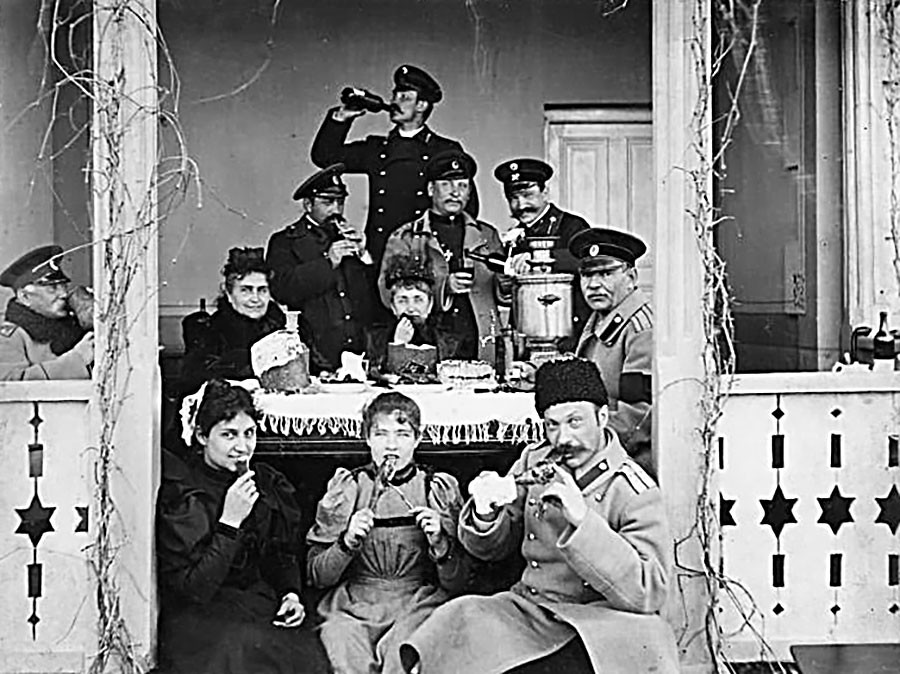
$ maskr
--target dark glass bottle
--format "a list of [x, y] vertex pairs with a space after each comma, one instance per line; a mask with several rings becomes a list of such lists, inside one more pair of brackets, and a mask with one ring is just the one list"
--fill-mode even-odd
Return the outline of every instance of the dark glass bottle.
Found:
[[364, 110], [375, 113], [389, 111], [392, 107], [380, 96], [367, 90], [354, 87], [345, 87], [341, 93], [340, 100], [346, 107], [352, 110]]
[[489, 253], [487, 254], [466, 250], [465, 256], [475, 261], [483, 262], [491, 271], [500, 274], [504, 273], [506, 258], [502, 253]]
[[873, 338], [873, 346], [874, 358], [878, 360], [893, 360], [896, 355], [894, 347], [894, 337], [888, 328], [888, 312], [880, 312], [879, 328]]
[[186, 353], [204, 349], [207, 342], [211, 316], [206, 309], [206, 302], [205, 298], [200, 298], [199, 304], [200, 306], [199, 310], [185, 316], [182, 320], [182, 335]]

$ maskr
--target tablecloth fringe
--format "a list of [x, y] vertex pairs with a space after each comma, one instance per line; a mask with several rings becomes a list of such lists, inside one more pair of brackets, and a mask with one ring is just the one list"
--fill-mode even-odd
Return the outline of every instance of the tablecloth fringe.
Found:
[[[424, 434], [434, 444], [439, 445], [497, 441], [515, 443], [533, 442], [542, 439], [542, 430], [539, 425], [531, 423], [507, 423], [500, 422], [492, 424], [487, 423], [447, 425], [425, 425]], [[337, 417], [292, 417], [277, 415], [264, 414], [260, 423], [263, 429], [284, 436], [306, 437], [316, 435], [335, 435], [360, 438], [362, 434], [362, 420]]]

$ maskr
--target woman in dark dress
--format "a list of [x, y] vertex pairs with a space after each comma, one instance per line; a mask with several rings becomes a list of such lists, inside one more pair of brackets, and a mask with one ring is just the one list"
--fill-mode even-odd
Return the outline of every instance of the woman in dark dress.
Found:
[[[389, 345], [422, 346], [427, 345], [435, 347], [437, 360], [472, 358], [475, 350], [465, 334], [455, 333], [441, 327], [434, 311], [434, 273], [428, 260], [412, 255], [397, 255], [388, 262], [385, 273], [385, 284], [390, 300], [391, 320], [383, 325], [374, 326], [369, 330], [367, 351], [374, 377], [388, 373], [388, 359]], [[427, 378], [416, 362], [409, 362], [403, 371], [393, 373], [400, 375], [402, 381], [425, 383]], [[437, 381], [432, 365], [432, 379]]]
[[[196, 329], [190, 339], [185, 339], [186, 351], [181, 380], [182, 395], [196, 391], [203, 382], [213, 378], [241, 380], [255, 377], [251, 367], [250, 347], [261, 338], [286, 326], [285, 314], [275, 302], [271, 301], [269, 283], [272, 273], [265, 262], [263, 248], [231, 248], [222, 272], [224, 277], [223, 292], [218, 298], [216, 310], [203, 327]], [[310, 347], [310, 371], [316, 375], [329, 365], [314, 346], [309, 325], [301, 315], [298, 322], [298, 332], [302, 341]]]
[[161, 672], [193, 674], [269, 674], [328, 672], [327, 660], [317, 637], [310, 629], [300, 628], [306, 613], [300, 600], [301, 570], [304, 554], [300, 512], [292, 486], [281, 473], [262, 463], [247, 466], [255, 450], [257, 414], [248, 391], [219, 380], [211, 380], [203, 392], [192, 421], [192, 453], [185, 459], [164, 451], [163, 476], [157, 502], [157, 545], [160, 604], [159, 645]]

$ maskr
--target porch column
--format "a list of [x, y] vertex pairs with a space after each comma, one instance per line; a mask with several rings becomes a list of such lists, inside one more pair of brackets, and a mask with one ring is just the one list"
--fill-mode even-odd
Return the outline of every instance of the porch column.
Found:
[[[885, 26], [882, 19], [884, 0], [850, 0], [844, 3], [843, 52], [845, 155], [844, 163], [846, 194], [845, 222], [848, 314], [851, 327], [867, 325], [877, 329], [879, 309], [891, 312], [891, 328], [900, 327], [900, 286], [894, 264], [895, 252], [891, 234], [891, 149], [885, 92], [893, 88], [896, 96], [900, 72], [889, 73], [886, 43], [882, 36]], [[900, 121], [898, 121], [895, 142], [900, 144]], [[900, 21], [900, 8], [894, 11]], [[895, 40], [900, 30], [895, 28]], [[896, 188], [900, 195], [900, 183]]]
[[[696, 196], [686, 171], [695, 170], [699, 164], [693, 145], [696, 141], [693, 119], [700, 77], [696, 71], [691, 43], [695, 20], [705, 22], [706, 43], [701, 45], [709, 62], [709, 4], [703, 0], [673, 0], [653, 3], [653, 124], [656, 197], [654, 310], [655, 318], [654, 399], [655, 403], [654, 444], [661, 487], [666, 501], [674, 540], [688, 539], [677, 548], [678, 561], [683, 567], [701, 568], [702, 552], [692, 531], [697, 511], [697, 500], [702, 477], [702, 448], [698, 431], [703, 422], [699, 404], [703, 374], [702, 351], [703, 346], [702, 309], [703, 272], [690, 210], [696, 209]], [[667, 614], [679, 640], [683, 672], [711, 671], [703, 633], [708, 599], [703, 578], [693, 578], [675, 571]], [[710, 149], [709, 110], [702, 121], [706, 130], [705, 147]]]
[[[159, 471], [159, 413], [156, 161], [157, 155], [157, 56], [155, 0], [94, 0], [93, 48], [96, 79], [91, 133], [92, 151], [91, 187], [95, 237], [94, 276], [99, 300], [94, 377], [97, 414], [95, 433], [102, 458], [107, 449], [108, 465], [98, 462], [96, 474], [109, 477], [109, 502], [114, 509], [108, 520], [111, 582], [101, 588], [100, 607], [110, 620], [117, 615], [128, 634], [117, 633], [139, 658], [152, 661], [155, 649], [156, 613], [153, 512]], [[121, 663], [121, 653], [114, 647], [107, 671], [132, 671]], [[98, 498], [102, 498], [102, 485], [98, 483]]]

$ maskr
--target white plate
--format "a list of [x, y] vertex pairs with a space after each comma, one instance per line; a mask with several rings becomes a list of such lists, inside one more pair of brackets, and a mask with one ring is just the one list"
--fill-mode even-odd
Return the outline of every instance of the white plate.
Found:
[[319, 382], [317, 386], [323, 393], [340, 394], [352, 394], [365, 392], [368, 388], [368, 383], [352, 382]]

